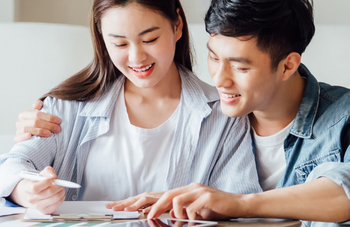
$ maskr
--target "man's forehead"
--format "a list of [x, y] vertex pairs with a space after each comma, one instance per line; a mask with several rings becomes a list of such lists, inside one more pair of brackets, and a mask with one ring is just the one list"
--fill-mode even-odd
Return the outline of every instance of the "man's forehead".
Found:
[[234, 37], [224, 36], [220, 34], [215, 34], [217, 35], [211, 35], [208, 42], [207, 46], [210, 51], [215, 52], [219, 52], [219, 51], [223, 53], [235, 51], [236, 52], [243, 52], [257, 50], [257, 43], [255, 38], [247, 37], [248, 36], [240, 37]]

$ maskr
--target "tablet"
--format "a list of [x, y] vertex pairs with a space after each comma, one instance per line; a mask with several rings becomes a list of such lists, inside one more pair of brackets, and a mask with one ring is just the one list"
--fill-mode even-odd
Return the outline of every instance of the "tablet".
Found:
[[191, 220], [179, 219], [168, 218], [164, 219], [144, 220], [133, 221], [121, 223], [115, 223], [103, 226], [106, 227], [189, 227], [193, 226], [198, 227], [215, 226], [219, 223], [212, 221], [207, 221]]

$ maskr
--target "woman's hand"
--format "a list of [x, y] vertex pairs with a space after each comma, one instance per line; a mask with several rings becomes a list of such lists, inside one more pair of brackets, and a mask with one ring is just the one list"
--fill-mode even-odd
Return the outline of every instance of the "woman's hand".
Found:
[[16, 124], [17, 131], [14, 139], [15, 143], [23, 141], [30, 139], [33, 135], [38, 136], [44, 137], [48, 137], [53, 133], [58, 133], [62, 130], [59, 125], [61, 122], [60, 118], [49, 114], [38, 111], [43, 107], [43, 103], [40, 99], [32, 103], [35, 110], [25, 111], [19, 114], [19, 118]]
[[106, 208], [111, 209], [115, 211], [124, 211], [122, 210], [129, 211], [136, 211], [142, 208], [144, 213], [148, 213], [150, 210], [153, 204], [157, 202], [159, 199], [164, 193], [165, 192], [147, 192], [127, 199], [106, 204]]
[[65, 192], [64, 187], [53, 184], [52, 181], [58, 177], [52, 167], [47, 167], [39, 174], [42, 176], [48, 177], [48, 179], [40, 182], [38, 182], [22, 179], [17, 185], [11, 194], [10, 197], [14, 202], [25, 207], [35, 208], [40, 211], [44, 214], [50, 214], [54, 212], [62, 203], [65, 199]]

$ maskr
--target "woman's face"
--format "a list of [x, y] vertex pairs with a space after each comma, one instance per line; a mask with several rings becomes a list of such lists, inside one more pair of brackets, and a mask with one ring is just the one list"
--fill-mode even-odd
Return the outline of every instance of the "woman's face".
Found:
[[102, 34], [110, 57], [116, 67], [135, 85], [142, 88], [149, 88], [153, 87], [170, 74], [178, 72], [172, 72], [175, 67], [171, 67], [174, 63], [174, 58], [176, 43], [182, 36], [182, 23], [181, 19], [173, 26], [168, 19], [164, 18], [160, 13], [151, 10], [137, 3], [131, 3], [124, 7], [111, 8], [105, 12], [101, 19]]

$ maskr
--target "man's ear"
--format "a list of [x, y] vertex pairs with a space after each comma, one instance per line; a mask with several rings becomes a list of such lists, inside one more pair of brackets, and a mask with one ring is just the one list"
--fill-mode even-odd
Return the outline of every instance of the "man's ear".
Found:
[[178, 41], [182, 36], [183, 27], [183, 23], [182, 16], [181, 18], [179, 11], [180, 13], [180, 9], [177, 9], [178, 19], [175, 24], [174, 29], [174, 30], [176, 37], [176, 41]]
[[300, 54], [296, 52], [292, 52], [281, 62], [283, 65], [283, 71], [282, 80], [284, 81], [289, 79], [297, 70], [301, 62], [301, 58]]

